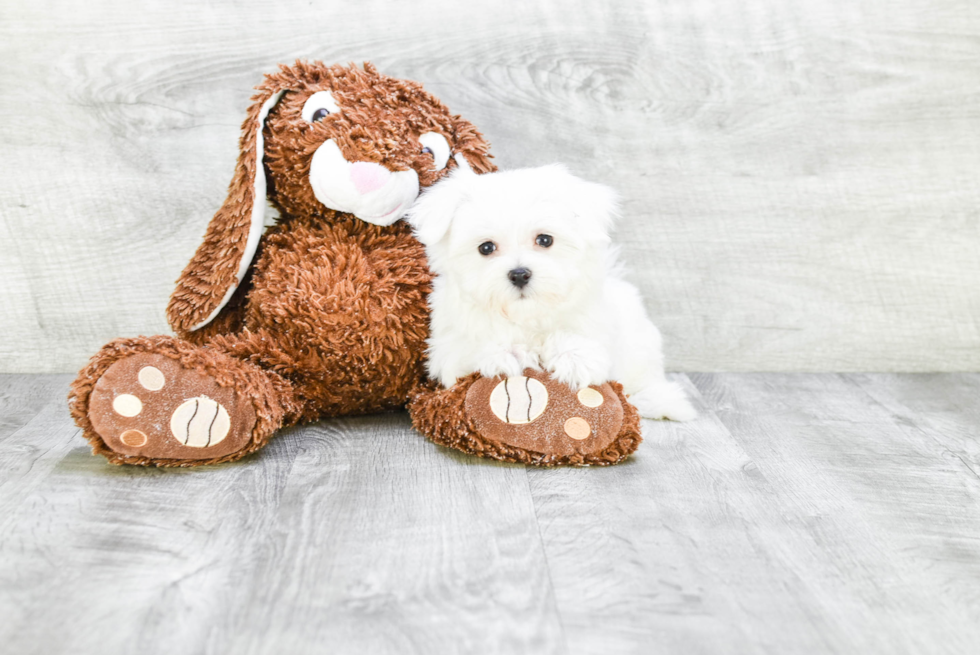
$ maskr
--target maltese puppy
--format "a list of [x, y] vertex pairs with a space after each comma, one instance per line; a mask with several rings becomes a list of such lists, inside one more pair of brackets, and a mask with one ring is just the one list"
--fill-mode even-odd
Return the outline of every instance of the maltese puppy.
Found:
[[559, 164], [544, 167], [478, 175], [464, 167], [424, 192], [408, 214], [418, 239], [424, 244], [435, 279], [429, 301], [431, 313], [427, 368], [430, 376], [447, 387], [476, 370], [485, 376], [521, 376], [526, 367], [551, 371], [552, 377], [576, 390], [614, 380], [621, 382], [629, 399], [643, 417], [688, 420], [697, 415], [681, 388], [665, 378], [660, 333], [647, 316], [638, 289], [623, 280], [609, 234], [616, 211], [616, 196], [610, 188], [578, 179]]

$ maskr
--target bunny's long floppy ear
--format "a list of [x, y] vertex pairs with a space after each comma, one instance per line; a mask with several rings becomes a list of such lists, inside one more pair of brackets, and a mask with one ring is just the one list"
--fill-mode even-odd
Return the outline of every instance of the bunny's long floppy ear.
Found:
[[192, 332], [205, 326], [215, 319], [231, 298], [248, 271], [264, 229], [264, 214], [266, 203], [266, 178], [262, 160], [264, 152], [263, 128], [266, 117], [285, 91], [270, 87], [259, 87], [260, 92], [254, 96], [242, 129], [240, 152], [226, 200], [211, 220], [202, 243], [178, 280], [167, 309], [169, 325], [177, 332]]

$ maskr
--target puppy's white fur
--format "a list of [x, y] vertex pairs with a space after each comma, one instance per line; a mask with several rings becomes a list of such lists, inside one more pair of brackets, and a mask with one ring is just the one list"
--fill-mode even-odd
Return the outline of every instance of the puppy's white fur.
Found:
[[[697, 415], [679, 386], [665, 379], [660, 333], [647, 316], [638, 290], [622, 278], [609, 234], [616, 211], [616, 196], [610, 188], [578, 179], [560, 165], [479, 175], [462, 169], [425, 191], [409, 212], [409, 220], [426, 249], [435, 278], [430, 298], [431, 324], [427, 365], [430, 376], [447, 387], [476, 370], [488, 377], [497, 375], [518, 376], [527, 367], [551, 371], [556, 379], [576, 389], [613, 380], [621, 382], [630, 400], [644, 417], [689, 420]], [[521, 290], [510, 282], [507, 273], [520, 267], [531, 271], [530, 281]], [[478, 247], [489, 240], [497, 249], [489, 256], [480, 255]], [[535, 238], [543, 234], [554, 238], [551, 247], [538, 246]]]

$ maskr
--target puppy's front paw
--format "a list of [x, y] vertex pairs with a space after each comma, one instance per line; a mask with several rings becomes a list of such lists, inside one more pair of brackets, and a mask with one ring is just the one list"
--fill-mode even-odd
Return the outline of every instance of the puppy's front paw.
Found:
[[524, 370], [528, 368], [536, 370], [540, 370], [541, 366], [540, 360], [538, 354], [526, 346], [518, 344], [512, 346], [509, 351], [518, 361], [520, 365], [520, 371], [519, 375], [523, 375]]
[[522, 344], [509, 344], [505, 345], [488, 346], [480, 355], [478, 362], [478, 371], [485, 377], [503, 376], [508, 377], [521, 376], [527, 368], [540, 370], [540, 362], [536, 353]]
[[579, 337], [555, 337], [548, 342], [546, 349], [545, 367], [553, 373], [553, 378], [577, 391], [587, 386], [602, 384], [610, 379], [611, 361], [600, 345], [590, 340]]
[[479, 372], [485, 377], [494, 377], [499, 375], [507, 377], [519, 376], [522, 371], [519, 360], [513, 353], [506, 351], [501, 351], [483, 358], [480, 363]]

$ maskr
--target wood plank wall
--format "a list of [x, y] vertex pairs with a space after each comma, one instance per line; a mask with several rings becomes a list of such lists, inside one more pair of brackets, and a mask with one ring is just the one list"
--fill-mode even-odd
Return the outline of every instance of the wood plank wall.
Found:
[[192, 253], [231, 176], [238, 130], [252, 86], [278, 62], [310, 57], [332, 62], [372, 60], [387, 74], [417, 79], [485, 131], [503, 168], [565, 161], [580, 175], [613, 185], [623, 194], [625, 213], [616, 235], [666, 339], [668, 367], [677, 370], [980, 370], [980, 49], [980, 4], [970, 0], [690, 0], [419, 2], [372, 0], [353, 2], [116, 2], [7, 2], [0, 14], [0, 371], [71, 372], [111, 337], [167, 332], [163, 310], [174, 280]]

